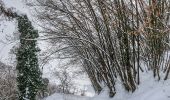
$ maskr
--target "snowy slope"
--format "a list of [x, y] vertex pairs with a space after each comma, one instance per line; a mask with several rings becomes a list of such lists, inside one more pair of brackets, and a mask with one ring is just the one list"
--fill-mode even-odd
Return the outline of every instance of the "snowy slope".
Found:
[[90, 100], [90, 97], [76, 96], [63, 94], [55, 93], [57, 94], [54, 94], [49, 97], [43, 100]]
[[[44, 100], [170, 100], [170, 79], [166, 81], [162, 80], [158, 81], [158, 80], [153, 78], [152, 73], [148, 72], [148, 74], [147, 75], [143, 73], [141, 80], [141, 84], [138, 86], [137, 90], [133, 93], [128, 93], [127, 91], [123, 90], [122, 85], [118, 83], [116, 87], [117, 87], [117, 93], [114, 98], [110, 98], [108, 97], [108, 93], [107, 89], [104, 89], [101, 93], [100, 95], [95, 95], [94, 97], [88, 98], [87, 96], [87, 98], [79, 96], [64, 95], [64, 96], [57, 94], [57, 93], [51, 96]], [[65, 97], [66, 97], [66, 99], [62, 98]], [[58, 99], [59, 98], [61, 99]]]
[[133, 93], [128, 93], [127, 91], [123, 90], [122, 86], [119, 84], [117, 84], [117, 93], [114, 98], [109, 98], [108, 96], [107, 89], [104, 90], [100, 95], [93, 97], [93, 99], [91, 100], [170, 100], [170, 79], [165, 81], [163, 80], [158, 81], [157, 79], [154, 79], [151, 72], [146, 73], [148, 74], [144, 73], [141, 74], [143, 74], [141, 78], [141, 83], [138, 87], [136, 91]]
[[[100, 95], [92, 97], [93, 98], [87, 97], [75, 96], [58, 94], [57, 93], [45, 99], [46, 100], [170, 100], [170, 82], [167, 84], [160, 85], [158, 86], [160, 87], [156, 86], [151, 87], [153, 86], [144, 89], [140, 89], [135, 92], [134, 94], [128, 93], [127, 93], [124, 95], [118, 95], [113, 98], [109, 98], [107, 92], [108, 91], [103, 91]], [[122, 94], [124, 94], [123, 92]]]
[[[16, 29], [16, 24], [15, 20], [5, 20], [4, 18], [0, 16], [0, 21], [1, 19], [0, 24], [0, 60], [4, 63], [9, 65], [13, 65], [15, 56], [9, 54], [10, 50], [13, 46], [17, 45], [18, 41], [14, 39], [14, 34], [12, 33], [16, 32], [17, 34]], [[2, 0], [5, 6], [5, 7], [9, 8], [13, 8], [13, 10], [19, 13], [27, 14], [32, 21], [31, 17], [28, 7], [24, 5], [22, 1], [24, 0]]]
[[[101, 94], [100, 95], [95, 97], [92, 99], [90, 100], [170, 100], [170, 83], [168, 87], [168, 85], [157, 87], [150, 87], [146, 88], [146, 91], [145, 89], [141, 89], [137, 90], [134, 94], [128, 93], [127, 92], [124, 96], [122, 95], [118, 95], [113, 98], [109, 98], [107, 93], [106, 91]], [[124, 94], [123, 92], [122, 94]]]

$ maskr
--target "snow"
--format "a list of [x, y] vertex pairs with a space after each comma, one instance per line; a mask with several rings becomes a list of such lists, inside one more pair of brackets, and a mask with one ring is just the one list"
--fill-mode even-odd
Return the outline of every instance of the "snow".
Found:
[[43, 100], [57, 100], [55, 99], [60, 100], [90, 100], [90, 97], [76, 96], [72, 95], [62, 94], [57, 93], [55, 94], [54, 94], [49, 97]]
[[11, 56], [9, 56], [10, 49], [15, 45], [17, 41], [13, 41], [13, 32], [15, 32], [15, 27], [16, 29], [15, 25], [15, 21], [8, 21], [2, 20], [4, 21], [0, 21], [0, 60], [6, 64], [8, 64], [8, 65], [12, 63], [11, 60]]
[[58, 93], [54, 94], [44, 100], [55, 100], [57, 98], [59, 100], [63, 100], [64, 99], [62, 94], [56, 94]]
[[[9, 65], [13, 65], [14, 63], [15, 56], [9, 54], [10, 50], [13, 46], [17, 45], [17, 41], [13, 40], [14, 31], [15, 33], [16, 31], [16, 24], [15, 20], [5, 20], [4, 18], [0, 17], [1, 21], [0, 22], [0, 60], [4, 63]], [[5, 6], [5, 7], [10, 8], [11, 8], [15, 11], [17, 11], [17, 13], [21, 13], [26, 14], [28, 15], [30, 19], [32, 18], [30, 12], [28, 8], [23, 2], [23, 0], [2, 0]], [[5, 38], [9, 37], [8, 38], [8, 39]]]
[[138, 89], [135, 93], [131, 94], [133, 93], [127, 93], [124, 95], [121, 94], [125, 94], [124, 93], [117, 95], [113, 98], [109, 98], [108, 95], [109, 94], [105, 91], [101, 94], [100, 95], [93, 98], [92, 100], [170, 100], [170, 86], [166, 85], [164, 86], [156, 87], [152, 86], [154, 87], [150, 87], [146, 88], [148, 87]]
[[[96, 95], [93, 97], [85, 97], [69, 95], [62, 95], [57, 93], [52, 95], [52, 96], [47, 97], [45, 100], [77, 100], [170, 100], [170, 79], [165, 81], [163, 80], [158, 81], [157, 79], [154, 79], [151, 72], [147, 72], [147, 74], [145, 73], [141, 73], [143, 77], [141, 79], [141, 83], [138, 87], [136, 91], [134, 93], [130, 93], [126, 91], [123, 89], [121, 84], [117, 83], [116, 88], [117, 86], [117, 95], [116, 93], [115, 97], [111, 98], [108, 96], [108, 89], [106, 88], [99, 94], [101, 95]], [[59, 98], [61, 99], [58, 99]]]
[[148, 73], [141, 73], [142, 75], [141, 79], [141, 83], [138, 87], [136, 91], [134, 93], [130, 93], [124, 90], [123, 89], [121, 85], [119, 84], [117, 84], [118, 89], [117, 92], [117, 93], [114, 98], [109, 98], [108, 95], [107, 89], [106, 89], [99, 95], [97, 97], [97, 95], [91, 100], [170, 100], [170, 79], [165, 81], [163, 80], [158, 81], [157, 79], [154, 79], [151, 72], [146, 72]]

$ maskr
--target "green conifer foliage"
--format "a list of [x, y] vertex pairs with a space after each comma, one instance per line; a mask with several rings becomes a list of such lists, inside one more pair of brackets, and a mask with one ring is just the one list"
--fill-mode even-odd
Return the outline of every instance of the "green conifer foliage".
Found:
[[42, 85], [42, 80], [41, 76], [42, 74], [39, 68], [38, 62], [37, 53], [39, 50], [36, 45], [36, 42], [38, 42], [34, 39], [38, 38], [38, 31], [34, 30], [34, 29], [31, 23], [27, 17], [26, 15], [22, 15], [24, 16], [20, 16], [17, 18], [18, 22], [18, 29], [21, 35], [20, 36], [20, 46], [18, 50], [17, 57], [17, 64], [16, 68], [18, 72], [17, 78], [19, 94], [19, 100], [35, 100], [36, 95], [38, 90], [39, 90]]

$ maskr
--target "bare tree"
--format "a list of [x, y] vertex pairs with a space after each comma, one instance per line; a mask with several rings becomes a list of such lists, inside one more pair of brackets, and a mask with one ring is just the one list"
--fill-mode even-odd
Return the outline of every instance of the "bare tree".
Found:
[[58, 80], [59, 80], [60, 84], [58, 86], [59, 91], [60, 90], [59, 92], [62, 93], [68, 94], [72, 94], [72, 90], [74, 89], [73, 80], [74, 75], [72, 75], [68, 72], [68, 68], [70, 67], [66, 66], [68, 67], [63, 67], [65, 68], [58, 70], [60, 71], [57, 71], [54, 73]]
[[[59, 58], [69, 58], [81, 63], [84, 69], [87, 73], [96, 92], [99, 93], [102, 89], [104, 83], [109, 89], [111, 98], [115, 95], [116, 91], [115, 85], [118, 81], [124, 86], [127, 91], [135, 91], [138, 84], [140, 84], [140, 72], [144, 71], [141, 65], [141, 63], [145, 62], [145, 66], [147, 66], [148, 70], [153, 71], [153, 76], [156, 77], [157, 76], [160, 80], [160, 70], [163, 70], [166, 76], [165, 80], [167, 79], [170, 69], [168, 61], [169, 61], [169, 57], [168, 53], [169, 49], [169, 45], [167, 45], [169, 42], [169, 20], [170, 0], [148, 0], [150, 1], [142, 0], [75, 0], [34, 0], [37, 2], [32, 5], [37, 7], [37, 16], [40, 21], [43, 22], [44, 33], [46, 33], [42, 39], [46, 40], [50, 39], [55, 46], [56, 43], [60, 43], [62, 48], [54, 47], [55, 50], [50, 54], [60, 53]], [[165, 55], [167, 56], [165, 60]]]
[[12, 66], [8, 66], [0, 62], [0, 99], [5, 100], [13, 100], [18, 99], [17, 90], [16, 76], [16, 72]]

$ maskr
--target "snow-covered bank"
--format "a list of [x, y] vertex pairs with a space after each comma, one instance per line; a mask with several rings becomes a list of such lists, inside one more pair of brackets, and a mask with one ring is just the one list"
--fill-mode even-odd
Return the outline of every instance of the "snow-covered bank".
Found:
[[170, 79], [166, 80], [167, 81], [162, 80], [158, 81], [158, 80], [153, 78], [152, 73], [148, 72], [148, 74], [144, 73], [141, 73], [141, 83], [138, 87], [134, 93], [128, 93], [127, 91], [123, 90], [122, 86], [119, 83], [117, 86], [117, 93], [114, 98], [110, 98], [109, 99], [108, 94], [107, 90], [104, 90], [101, 94], [97, 96], [96, 94], [95, 98], [94, 96], [92, 100], [170, 100]]
[[90, 97], [78, 96], [71, 95], [63, 94], [55, 93], [57, 94], [54, 94], [49, 97], [43, 100], [91, 100]]
[[113, 98], [109, 98], [107, 92], [105, 91], [99, 95], [94, 97], [92, 100], [170, 100], [170, 84], [162, 84], [164, 85], [151, 86], [147, 88], [143, 89], [145, 88], [139, 88], [136, 92], [132, 94], [133, 93], [119, 93], [119, 95], [117, 95]]
[[113, 98], [109, 98], [107, 92], [108, 91], [104, 91], [99, 95], [97, 97], [97, 95], [91, 98], [89, 97], [85, 97], [77, 96], [58, 94], [59, 93], [54, 94], [51, 96], [45, 99], [46, 100], [170, 100], [170, 81], [166, 83], [162, 82], [161, 83], [163, 84], [158, 83], [152, 86], [150, 86], [143, 88], [139, 88], [136, 92], [132, 94], [133, 93], [120, 93]]
[[108, 93], [107, 89], [104, 89], [101, 93], [100, 95], [96, 95], [93, 97], [84, 97], [78, 96], [66, 95], [57, 94], [57, 93], [51, 96], [44, 100], [170, 100], [170, 79], [166, 80], [167, 81], [162, 80], [158, 81], [158, 80], [153, 78], [152, 73], [147, 72], [149, 73], [147, 75], [143, 73], [145, 76], [141, 77], [141, 84], [138, 86], [137, 90], [133, 93], [128, 93], [127, 91], [123, 90], [122, 85], [118, 84], [117, 85], [117, 95], [116, 93], [115, 97], [111, 98], [108, 97]]

